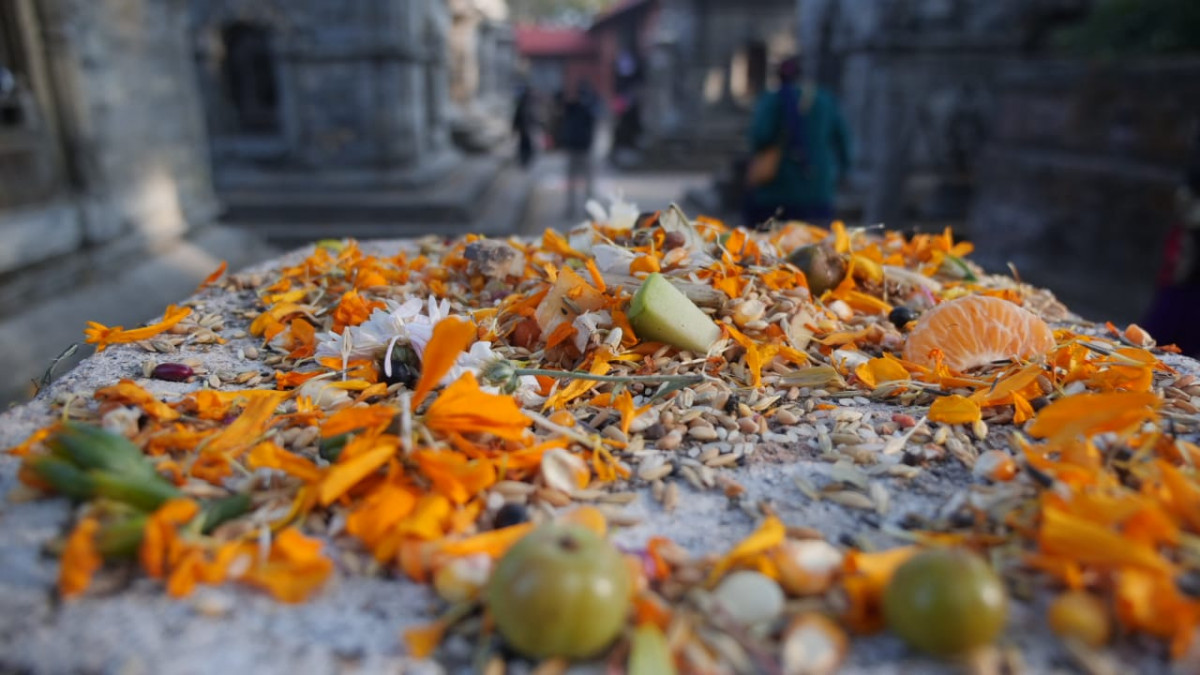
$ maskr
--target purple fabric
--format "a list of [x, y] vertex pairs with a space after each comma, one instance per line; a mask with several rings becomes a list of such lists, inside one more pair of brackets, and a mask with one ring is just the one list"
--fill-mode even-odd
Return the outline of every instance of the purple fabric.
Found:
[[1160, 345], [1175, 344], [1188, 356], [1200, 357], [1200, 284], [1188, 283], [1164, 287], [1159, 290], [1144, 320], [1142, 325]]

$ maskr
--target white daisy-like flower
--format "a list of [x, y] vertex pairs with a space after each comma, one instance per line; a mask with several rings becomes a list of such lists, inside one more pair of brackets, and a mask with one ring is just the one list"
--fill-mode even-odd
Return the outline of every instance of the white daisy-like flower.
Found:
[[[384, 373], [391, 376], [391, 360], [382, 358], [389, 353], [397, 342], [406, 341], [421, 360], [432, 338], [433, 330], [437, 323], [452, 315], [450, 303], [430, 296], [427, 300], [412, 298], [390, 310], [376, 309], [362, 325], [345, 327], [341, 335], [329, 331], [318, 336], [316, 357], [334, 356], [342, 360], [344, 370], [351, 359], [383, 359]], [[449, 385], [470, 370], [477, 378], [485, 364], [500, 358], [494, 351], [489, 341], [474, 342], [470, 348], [460, 355], [440, 384]], [[536, 393], [541, 386], [533, 376], [524, 376], [519, 379], [518, 398], [528, 406], [542, 401]], [[484, 390], [497, 394], [498, 388], [484, 386]]]
[[585, 209], [595, 222], [612, 228], [625, 230], [632, 229], [635, 225], [640, 212], [636, 204], [624, 200], [623, 194], [618, 191], [610, 200], [610, 206], [607, 210], [598, 200], [592, 199], [585, 204]]
[[[434, 324], [450, 315], [450, 304], [445, 300], [439, 302], [431, 296], [426, 302], [418, 298], [412, 298], [390, 310], [376, 309], [362, 324], [345, 328], [341, 334], [326, 332], [318, 336], [316, 354], [317, 358], [330, 356], [342, 358], [343, 369], [352, 358], [379, 358], [389, 353], [394, 345], [401, 340], [407, 341], [421, 358], [431, 338]], [[391, 376], [391, 364], [388, 358], [384, 363], [385, 374]]]

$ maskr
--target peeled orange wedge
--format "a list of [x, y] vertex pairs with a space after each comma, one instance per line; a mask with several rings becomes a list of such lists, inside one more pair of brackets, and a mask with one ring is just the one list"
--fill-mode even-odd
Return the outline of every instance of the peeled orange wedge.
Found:
[[903, 350], [904, 359], [926, 366], [934, 366], [934, 349], [942, 352], [945, 365], [958, 372], [1006, 359], [1026, 359], [1049, 351], [1055, 344], [1052, 331], [1045, 321], [1014, 303], [996, 297], [971, 295], [944, 302], [925, 313], [911, 330]]

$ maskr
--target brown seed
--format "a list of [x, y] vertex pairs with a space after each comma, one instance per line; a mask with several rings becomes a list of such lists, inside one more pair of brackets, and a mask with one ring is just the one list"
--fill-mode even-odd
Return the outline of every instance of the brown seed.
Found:
[[529, 317], [518, 323], [515, 327], [510, 337], [510, 343], [516, 346], [531, 350], [536, 348], [541, 336], [541, 330], [535, 318]]
[[849, 491], [837, 491], [824, 494], [825, 498], [840, 505], [852, 508], [870, 511], [876, 509], [875, 503], [872, 499], [861, 493]]
[[655, 442], [658, 449], [668, 451], [677, 449], [682, 442], [682, 433], [678, 430], [673, 430]]
[[572, 501], [570, 495], [560, 490], [552, 488], [545, 487], [537, 489], [535, 495], [537, 499], [556, 507], [563, 507], [569, 505]]
[[664, 510], [669, 512], [674, 510], [678, 504], [679, 500], [679, 489], [677, 483], [671, 482], [666, 484], [662, 501]]

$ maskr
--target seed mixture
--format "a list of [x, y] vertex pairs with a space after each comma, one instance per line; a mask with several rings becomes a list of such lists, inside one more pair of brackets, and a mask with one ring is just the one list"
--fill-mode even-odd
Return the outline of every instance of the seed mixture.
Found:
[[[1105, 669], [1105, 647], [1144, 633], [1163, 646], [1159, 659], [1183, 664], [1200, 655], [1200, 486], [1195, 468], [1200, 386], [1189, 365], [1137, 327], [1087, 326], [1048, 294], [1009, 277], [986, 275], [966, 259], [972, 247], [950, 236], [783, 223], [758, 233], [670, 210], [647, 215], [619, 201], [588, 224], [536, 240], [432, 237], [394, 247], [327, 240], [271, 271], [211, 276], [191, 300], [167, 309], [161, 322], [131, 330], [90, 323], [85, 335], [99, 349], [142, 350], [144, 371], [82, 395], [59, 397], [61, 418], [15, 448], [26, 486], [80, 503], [61, 548], [60, 594], [66, 598], [95, 591], [96, 579], [130, 567], [161, 581], [167, 594], [185, 597], [201, 585], [244, 583], [287, 603], [319, 594], [332, 575], [400, 575], [432, 586], [444, 604], [424, 627], [405, 633], [403, 650], [434, 659], [450, 636], [470, 642], [474, 667], [496, 674], [522, 662], [497, 629], [487, 590], [498, 561], [526, 536], [548, 526], [584, 529], [602, 538], [639, 522], [627, 507], [645, 490], [664, 512], [678, 508], [684, 490], [715, 491], [759, 522], [752, 533], [729, 551], [688, 552], [662, 532], [622, 554], [631, 591], [626, 624], [591, 657], [628, 672], [835, 672], [858, 638], [896, 625], [926, 625], [943, 637], [953, 616], [926, 616], [889, 597], [889, 581], [907, 563], [944, 547], [984, 558], [1013, 602], [1046, 601], [1049, 624], [1085, 669]], [[909, 514], [886, 534], [901, 545], [877, 550], [866, 541], [826, 541], [817, 523], [784, 522], [773, 503], [808, 499], [881, 524], [903, 490], [917, 487], [923, 472], [960, 469], [961, 483], [937, 514]], [[803, 458], [827, 464], [821, 475], [801, 475], [768, 502], [747, 500], [733, 467], [786, 466]], [[990, 633], [968, 646], [971, 658], [1020, 671], [1020, 652]], [[547, 673], [565, 667], [566, 652], [536, 655]], [[231, 298], [254, 309], [225, 313], [208, 310]], [[954, 307], [970, 318], [938, 323]], [[164, 381], [178, 393], [157, 397]], [[1027, 338], [1045, 327], [1044, 343]]]

